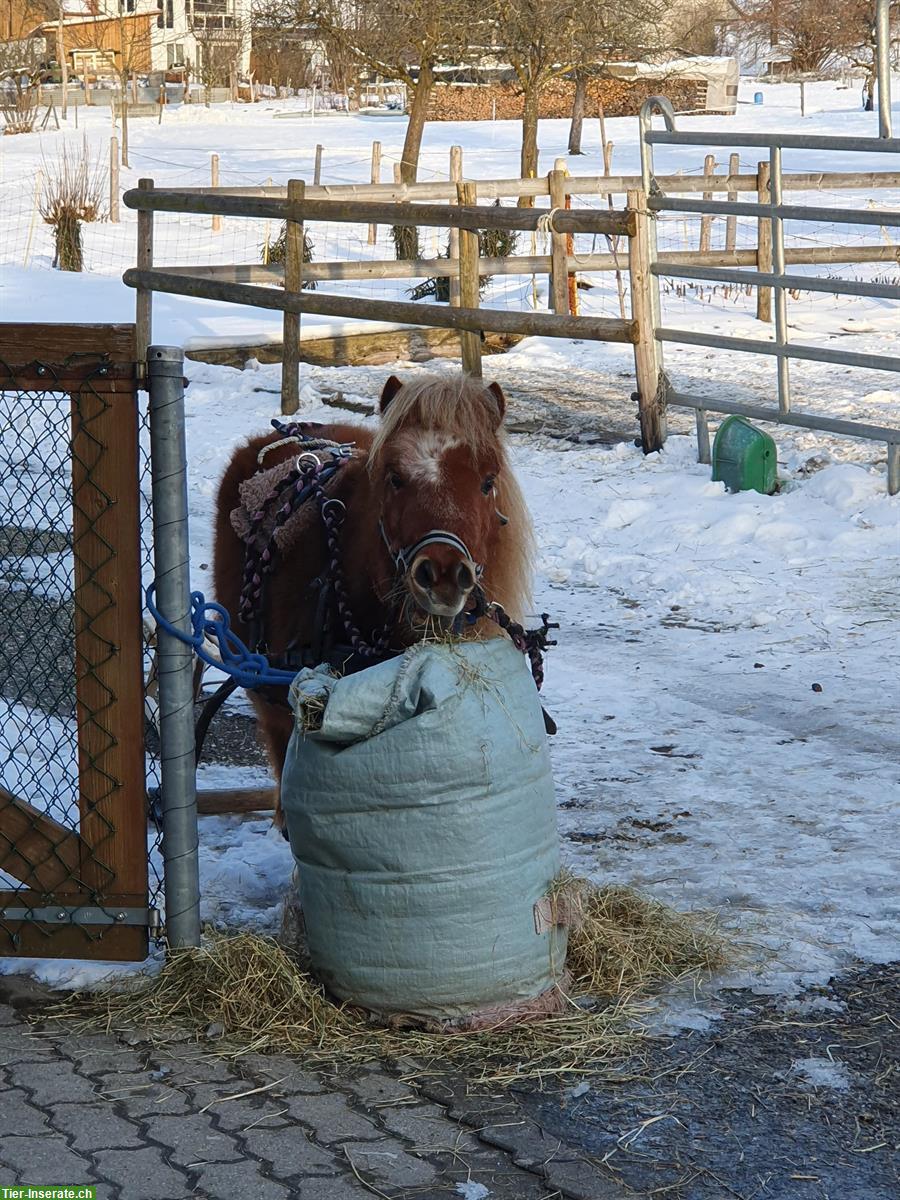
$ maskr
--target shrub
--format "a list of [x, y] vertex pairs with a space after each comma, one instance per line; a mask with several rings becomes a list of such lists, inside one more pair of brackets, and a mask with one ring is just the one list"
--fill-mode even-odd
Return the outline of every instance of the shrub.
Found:
[[83, 268], [82, 223], [101, 220], [105, 214], [103, 206], [106, 180], [102, 164], [92, 162], [86, 140], [79, 154], [71, 154], [64, 145], [54, 164], [45, 164], [39, 207], [42, 219], [54, 229], [55, 255], [53, 266], [65, 271], [81, 272]]

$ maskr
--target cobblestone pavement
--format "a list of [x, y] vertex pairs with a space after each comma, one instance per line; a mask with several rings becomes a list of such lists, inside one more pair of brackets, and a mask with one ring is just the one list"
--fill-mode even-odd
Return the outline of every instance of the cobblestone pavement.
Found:
[[[558, 1139], [547, 1139], [529, 1119], [519, 1116], [516, 1156], [502, 1151], [504, 1129], [469, 1129], [382, 1068], [375, 1066], [332, 1078], [307, 1071], [293, 1058], [248, 1053], [231, 1062], [192, 1042], [157, 1049], [136, 1035], [78, 1035], [59, 1027], [27, 1024], [16, 1009], [0, 1002], [0, 1187], [15, 1184], [96, 1184], [98, 1200], [233, 1200], [360, 1200], [373, 1196], [396, 1200], [442, 1200], [459, 1195], [496, 1200], [555, 1200], [566, 1196], [563, 1176], [577, 1164]], [[601, 1184], [597, 1200], [611, 1195]]]

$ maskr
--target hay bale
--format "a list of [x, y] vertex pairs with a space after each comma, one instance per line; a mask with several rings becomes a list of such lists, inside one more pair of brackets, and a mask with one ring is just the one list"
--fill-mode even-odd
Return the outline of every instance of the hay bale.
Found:
[[310, 1068], [339, 1068], [380, 1059], [416, 1058], [423, 1073], [463, 1072], [475, 1082], [503, 1085], [514, 1081], [576, 1075], [620, 1062], [639, 1045], [641, 1018], [649, 1009], [654, 988], [663, 982], [690, 977], [700, 979], [726, 962], [725, 947], [708, 916], [678, 912], [624, 887], [602, 888], [564, 874], [558, 881], [557, 896], [577, 894], [584, 916], [579, 930], [572, 930], [567, 964], [573, 979], [563, 1012], [516, 1024], [501, 1021], [487, 1029], [460, 1031], [380, 1028], [364, 1010], [332, 1002], [298, 957], [273, 939], [252, 933], [206, 935], [203, 948], [173, 951], [160, 974], [67, 999], [52, 1015], [83, 1030], [137, 1028], [161, 1044], [190, 1033], [201, 1041], [212, 1026], [223, 1033], [209, 1046], [212, 1053], [233, 1057], [247, 1051], [297, 1054]]

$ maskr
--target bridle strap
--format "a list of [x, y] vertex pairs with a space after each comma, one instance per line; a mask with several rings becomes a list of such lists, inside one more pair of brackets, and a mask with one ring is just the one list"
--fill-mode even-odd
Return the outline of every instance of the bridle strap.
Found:
[[431, 530], [413, 544], [396, 550], [392, 547], [382, 520], [379, 520], [379, 529], [385, 545], [399, 573], [407, 574], [419, 554], [429, 545], [438, 544], [447, 545], [461, 553], [464, 558], [474, 566], [476, 577], [480, 578], [484, 570], [483, 565], [475, 563], [473, 556], [464, 542], [456, 535], [449, 531], [437, 529]]

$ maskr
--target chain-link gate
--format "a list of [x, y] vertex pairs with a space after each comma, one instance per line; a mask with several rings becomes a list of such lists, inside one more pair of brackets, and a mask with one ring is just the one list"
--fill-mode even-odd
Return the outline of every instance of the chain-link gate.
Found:
[[156, 769], [145, 753], [143, 602], [142, 585], [151, 575], [149, 440], [144, 394], [138, 391], [134, 326], [0, 325], [0, 955], [138, 960], [145, 958], [159, 889], [158, 836], [147, 820], [147, 782]]

